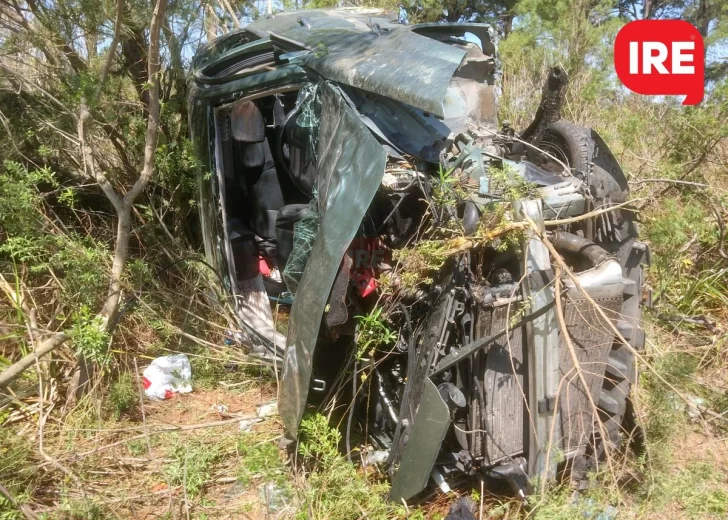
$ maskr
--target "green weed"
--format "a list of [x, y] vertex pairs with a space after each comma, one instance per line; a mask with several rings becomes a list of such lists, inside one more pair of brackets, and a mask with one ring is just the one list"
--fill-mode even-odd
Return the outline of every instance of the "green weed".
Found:
[[58, 183], [53, 172], [47, 167], [28, 171], [22, 164], [12, 161], [4, 161], [0, 175], [0, 224], [10, 236], [23, 235], [38, 235], [41, 230], [39, 211], [43, 203], [43, 197], [38, 186], [58, 187]]
[[18, 435], [14, 429], [4, 425], [0, 430], [0, 482], [8, 488], [21, 502], [34, 490], [34, 480], [37, 476], [36, 468], [37, 464], [35, 447], [30, 439]]
[[386, 318], [382, 316], [382, 307], [375, 307], [368, 315], [358, 316], [356, 317], [359, 323], [357, 342], [357, 355], [359, 359], [373, 355], [374, 351], [377, 347], [387, 345], [393, 343], [398, 338], [397, 334], [387, 325]]
[[139, 392], [136, 381], [132, 374], [128, 372], [124, 372], [119, 377], [112, 385], [109, 392], [108, 401], [112, 415], [117, 419], [135, 409], [139, 401]]
[[[14, 495], [16, 500], [22, 504], [28, 501], [35, 488], [34, 480], [37, 475], [36, 469], [38, 462], [35, 458], [35, 448], [30, 440], [20, 436], [10, 427], [4, 426], [0, 428], [0, 482]], [[25, 518], [4, 496], [0, 495], [0, 520], [13, 520]]]
[[504, 163], [500, 168], [494, 167], [489, 168], [488, 171], [491, 175], [490, 182], [490, 190], [494, 193], [500, 193], [501, 200], [508, 202], [512, 202], [518, 200], [527, 199], [537, 194], [537, 185], [529, 182], [510, 165]]
[[337, 429], [330, 427], [326, 416], [315, 414], [304, 418], [300, 425], [301, 439], [297, 450], [309, 469], [308, 478], [301, 492], [303, 503], [297, 516], [301, 519], [315, 519], [348, 520], [361, 517], [363, 512], [368, 518], [390, 518], [404, 514], [401, 506], [389, 503], [386, 496], [389, 486], [386, 482], [369, 481], [366, 474], [358, 472], [354, 465], [348, 462], [338, 449], [342, 434]]
[[57, 518], [67, 520], [105, 520], [112, 514], [99, 504], [90, 500], [65, 499], [54, 513], [53, 518]]
[[658, 262], [674, 262], [676, 259], [674, 255], [670, 254], [681, 248], [694, 237], [701, 243], [708, 245], [714, 243], [717, 239], [717, 230], [712, 221], [708, 212], [704, 206], [694, 199], [686, 196], [682, 198], [669, 198], [661, 201], [659, 207], [654, 210], [645, 224], [644, 231], [651, 241], [654, 251], [658, 253]]
[[728, 489], [725, 484], [728, 480], [727, 475], [708, 463], [690, 463], [685, 467], [676, 469], [674, 473], [661, 475], [654, 479], [654, 485], [651, 498], [654, 508], [659, 511], [671, 506], [676, 506], [683, 511], [686, 518], [705, 518], [724, 519], [728, 513]]
[[274, 483], [279, 486], [285, 485], [287, 474], [287, 470], [280, 456], [279, 450], [273, 442], [257, 441], [257, 438], [244, 435], [238, 440], [238, 453], [240, 460], [238, 474], [240, 481], [247, 486], [252, 480], [260, 480]]
[[101, 317], [93, 315], [88, 306], [83, 306], [75, 313], [74, 322], [71, 333], [72, 340], [77, 354], [85, 359], [97, 362], [103, 366], [107, 365], [110, 361], [110, 355], [108, 350], [109, 340], [109, 334], [104, 330]]
[[243, 382], [252, 379], [256, 379], [260, 382], [269, 381], [275, 382], [275, 373], [271, 368], [261, 365], [255, 365], [248, 363], [242, 365], [236, 364], [232, 360], [227, 363], [219, 359], [210, 359], [203, 355], [190, 356], [190, 361], [193, 377], [193, 383], [195, 387], [208, 389], [219, 388], [222, 382], [231, 384]]
[[[143, 439], [139, 439], [137, 440], [132, 440], [125, 443], [125, 445], [129, 451], [132, 456], [139, 456], [147, 453], [148, 449], [146, 441]], [[150, 442], [151, 440], [154, 438], [150, 438]]]
[[193, 437], [192, 438], [178, 439], [171, 454], [173, 461], [165, 466], [164, 471], [171, 485], [182, 485], [186, 483], [185, 490], [190, 497], [197, 497], [212, 479], [215, 464], [226, 455], [222, 445], [212, 442], [205, 442], [203, 438]]
[[444, 168], [441, 164], [438, 171], [438, 178], [436, 183], [434, 183], [432, 191], [432, 199], [439, 205], [444, 205], [455, 204], [464, 195], [459, 178], [453, 174], [453, 170]]
[[10, 501], [2, 495], [0, 495], [0, 520], [23, 520], [25, 517]]

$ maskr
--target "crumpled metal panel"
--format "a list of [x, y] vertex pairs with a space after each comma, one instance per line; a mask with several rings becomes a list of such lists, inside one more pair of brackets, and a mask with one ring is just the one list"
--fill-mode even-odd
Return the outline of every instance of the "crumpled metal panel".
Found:
[[257, 91], [261, 91], [281, 86], [290, 85], [307, 81], [307, 76], [304, 70], [296, 65], [290, 64], [272, 70], [253, 75], [243, 76], [218, 85], [198, 86], [195, 82], [190, 83], [188, 98], [190, 104], [201, 105], [214, 105], [226, 101], [231, 101]]
[[441, 446], [451, 422], [449, 408], [440, 395], [438, 390], [434, 383], [428, 378], [425, 382], [424, 389], [415, 418], [415, 425], [409, 440], [406, 446], [400, 467], [393, 480], [389, 499], [394, 502], [399, 502], [403, 499], [408, 499], [424, 489], [437, 458]]
[[322, 317], [329, 294], [345, 252], [354, 237], [369, 206], [382, 180], [386, 163], [386, 153], [357, 115], [345, 102], [339, 92], [324, 81], [318, 83], [317, 95], [321, 97], [321, 109], [316, 188], [318, 190], [320, 223], [318, 232], [291, 311], [279, 401], [279, 409], [287, 432], [292, 435], [296, 434], [306, 404], [312, 370], [312, 363]]
[[245, 29], [263, 38], [268, 37], [277, 45], [292, 50], [309, 50], [309, 53], [299, 58], [302, 64], [314, 70], [326, 79], [392, 98], [442, 117], [444, 113], [443, 103], [450, 80], [462, 62], [466, 52], [462, 49], [433, 40], [410, 31], [408, 27], [389, 24], [385, 27], [377, 26], [370, 27], [360, 19], [344, 16], [340, 13], [327, 11], [311, 11], [278, 16], [257, 21]]
[[448, 138], [453, 131], [444, 121], [410, 105], [399, 102], [387, 97], [371, 93], [359, 89], [345, 88], [346, 92], [361, 114], [368, 119], [364, 121], [373, 126], [397, 151], [412, 155], [422, 160], [434, 163], [439, 163], [440, 153], [453, 143]]

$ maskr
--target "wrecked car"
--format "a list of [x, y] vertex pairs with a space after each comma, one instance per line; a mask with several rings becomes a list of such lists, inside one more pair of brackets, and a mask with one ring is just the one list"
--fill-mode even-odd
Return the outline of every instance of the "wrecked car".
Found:
[[[206, 257], [219, 272], [236, 304], [239, 326], [251, 355], [282, 367], [278, 406], [288, 435], [294, 439], [305, 411], [326, 408], [341, 417], [348, 454], [356, 441], [362, 463], [383, 463], [392, 479], [391, 499], [399, 502], [421, 493], [431, 479], [440, 485], [454, 475], [480, 475], [504, 480], [522, 497], [536, 481], [566, 475], [584, 484], [586, 473], [633, 432], [628, 391], [635, 380], [635, 355], [644, 345], [640, 308], [643, 301], [643, 267], [649, 260], [648, 246], [638, 240], [635, 218], [627, 205], [628, 183], [616, 160], [596, 131], [561, 120], [560, 108], [569, 79], [558, 67], [548, 74], [532, 124], [520, 131], [496, 118], [496, 57], [492, 31], [484, 24], [403, 24], [377, 10], [339, 9], [278, 13], [210, 42], [194, 57], [189, 102], [191, 136], [201, 163], [199, 204]], [[278, 328], [271, 306], [291, 305], [285, 335]]]

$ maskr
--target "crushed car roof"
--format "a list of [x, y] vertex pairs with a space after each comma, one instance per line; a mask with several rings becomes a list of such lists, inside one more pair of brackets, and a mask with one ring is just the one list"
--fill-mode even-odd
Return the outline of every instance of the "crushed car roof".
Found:
[[[198, 88], [191, 95], [193, 101], [199, 102], [259, 87], [262, 79], [277, 82], [303, 79], [305, 70], [313, 71], [325, 79], [391, 98], [440, 116], [444, 116], [443, 103], [449, 82], [467, 54], [465, 50], [419, 34], [418, 30], [431, 32], [431, 25], [413, 26], [403, 25], [391, 20], [384, 11], [369, 9], [338, 9], [279, 13], [259, 20], [242, 29], [229, 33], [205, 46], [196, 57], [193, 63], [195, 82]], [[226, 76], [227, 67], [220, 67], [223, 62], [233, 60], [239, 62], [247, 57], [273, 51], [279, 50], [278, 56], [285, 70], [237, 70]], [[471, 24], [459, 28], [481, 29], [481, 34], [487, 34], [487, 25]]]

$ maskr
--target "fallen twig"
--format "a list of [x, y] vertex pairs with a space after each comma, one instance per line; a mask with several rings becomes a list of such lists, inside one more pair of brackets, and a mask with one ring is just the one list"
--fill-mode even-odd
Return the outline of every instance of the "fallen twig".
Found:
[[657, 314], [657, 318], [663, 321], [671, 322], [696, 324], [704, 327], [711, 332], [717, 332], [718, 330], [713, 322], [712, 322], [706, 317], [701, 315], [699, 316], [673, 315]]
[[712, 187], [709, 184], [690, 181], [686, 181], [677, 179], [657, 178], [651, 179], [644, 179], [629, 181], [629, 184], [640, 184], [653, 182], [656, 183], [666, 183], [691, 186], [703, 188], [708, 188]]
[[465, 237], [459, 237], [448, 241], [446, 250], [443, 256], [452, 256], [472, 248], [478, 245], [487, 243], [499, 237], [516, 230], [522, 230], [526, 227], [524, 222], [516, 222], [501, 226], [499, 226], [488, 232], [483, 237], [474, 237], [470, 239]]
[[137, 384], [138, 393], [143, 425], [143, 430], [148, 451], [150, 457], [153, 457], [152, 452], [151, 444], [148, 433], [148, 427], [146, 417], [144, 402], [144, 394], [142, 389], [142, 385], [139, 377], [139, 373], [136, 358], [134, 358], [135, 377]]
[[27, 506], [24, 504], [19, 503], [11, 492], [0, 483], [0, 493], [16, 508], [21, 512], [26, 519], [31, 520], [37, 520], [38, 516]]
[[[544, 226], [551, 227], [570, 224], [574, 223], [604, 214], [627, 206], [647, 199], [644, 198], [637, 198], [622, 203], [607, 207], [598, 209], [585, 214], [573, 217], [562, 219], [548, 220], [544, 220]], [[635, 209], [629, 209], [633, 212], [639, 212]]]
[[[486, 244], [497, 238], [514, 231], [520, 231], [530, 226], [525, 222], [514, 222], [496, 227], [482, 236], [464, 237], [459, 237], [449, 240], [446, 245], [446, 249], [443, 255], [447, 257], [452, 256], [473, 248], [479, 245]], [[552, 227], [574, 223], [601, 215], [615, 210], [620, 209], [639, 201], [646, 200], [641, 198], [628, 201], [608, 207], [597, 209], [583, 215], [563, 219], [549, 220], [544, 221], [545, 226]]]

